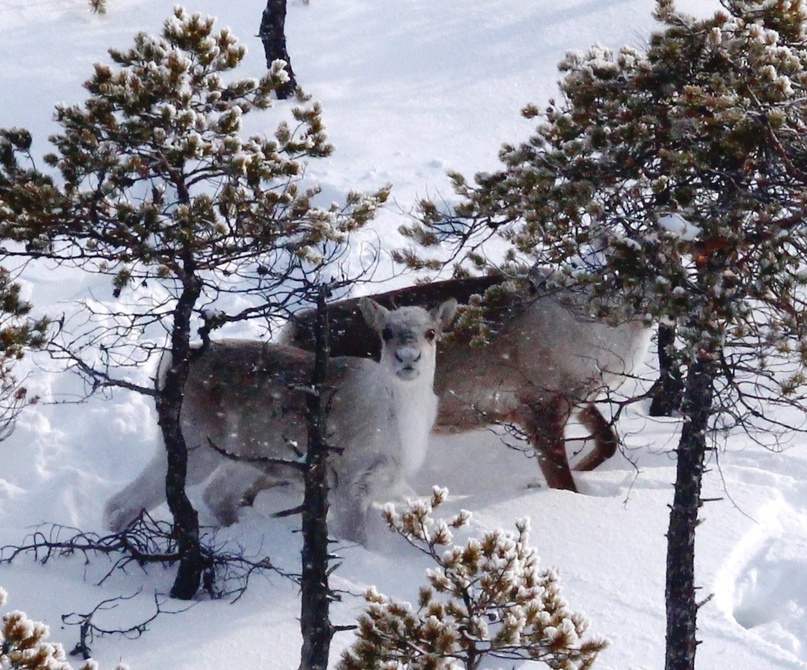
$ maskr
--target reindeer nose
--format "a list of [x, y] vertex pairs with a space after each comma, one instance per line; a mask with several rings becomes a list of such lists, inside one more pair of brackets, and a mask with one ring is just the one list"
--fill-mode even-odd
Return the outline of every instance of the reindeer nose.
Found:
[[422, 353], [419, 349], [406, 347], [408, 348], [397, 348], [395, 351], [395, 358], [399, 363], [408, 364], [416, 363], [422, 358]]

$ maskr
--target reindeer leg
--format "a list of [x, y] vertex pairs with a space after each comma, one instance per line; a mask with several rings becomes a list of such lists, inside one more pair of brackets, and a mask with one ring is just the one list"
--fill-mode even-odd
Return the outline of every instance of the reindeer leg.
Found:
[[589, 403], [580, 414], [581, 422], [589, 432], [594, 439], [595, 443], [594, 449], [588, 454], [575, 466], [574, 471], [591, 471], [613, 456], [618, 446], [618, 437], [611, 422], [607, 421], [594, 404]]
[[251, 493], [251, 503], [262, 488], [268, 488], [264, 484], [268, 478], [263, 473], [247, 463], [232, 461], [222, 463], [214, 472], [203, 492], [203, 500], [207, 506], [214, 514], [219, 524], [223, 526], [229, 526], [239, 521], [239, 510], [244, 504], [244, 498]]
[[557, 397], [547, 403], [531, 406], [531, 416], [527, 427], [532, 437], [531, 441], [537, 453], [540, 467], [549, 487], [555, 489], [563, 489], [577, 492], [568, 461], [564, 434], [566, 425], [571, 413], [571, 405], [565, 398]]

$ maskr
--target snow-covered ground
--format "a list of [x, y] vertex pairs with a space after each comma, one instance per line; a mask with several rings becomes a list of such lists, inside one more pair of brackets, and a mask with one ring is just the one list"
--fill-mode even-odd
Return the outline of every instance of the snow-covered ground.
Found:
[[[329, 198], [339, 199], [349, 189], [371, 190], [392, 181], [394, 201], [372, 226], [385, 248], [401, 243], [396, 230], [419, 195], [451, 196], [445, 171], [453, 168], [466, 174], [495, 167], [499, 144], [525, 138], [531, 126], [518, 115], [521, 106], [554, 96], [557, 63], [566, 50], [599, 44], [641, 46], [652, 28], [652, 0], [462, 0], [342, 0], [333, 4], [314, 0], [308, 5], [291, 2], [288, 19], [289, 48], [300, 83], [322, 103], [336, 155], [308, 168]], [[533, 541], [546, 565], [559, 566], [565, 593], [574, 608], [587, 612], [594, 632], [611, 639], [599, 667], [656, 669], [663, 666], [665, 533], [673, 479], [677, 421], [648, 419], [643, 406], [634, 406], [620, 422], [626, 450], [596, 471], [578, 476], [582, 495], [529, 486], [540, 480], [534, 460], [507, 448], [491, 433], [433, 441], [430, 459], [413, 484], [422, 494], [438, 483], [453, 493], [446, 514], [465, 507], [473, 512], [472, 534], [496, 527], [511, 528], [515, 519], [530, 516]], [[777, 454], [736, 433], [712, 462], [704, 495], [722, 500], [705, 505], [697, 542], [697, 573], [705, 603], [700, 614], [699, 668], [753, 670], [807, 668], [807, 449], [797, 435]], [[49, 521], [101, 532], [102, 502], [138, 472], [157, 447], [155, 418], [149, 401], [124, 392], [75, 404], [80, 384], [43, 358], [31, 368], [27, 384], [44, 400], [24, 414], [14, 435], [0, 445], [0, 545], [20, 543], [36, 524]], [[85, 0], [0, 0], [0, 127], [23, 126], [35, 132], [37, 155], [45, 151], [54, 102], [79, 102], [93, 62], [106, 60], [106, 47], [127, 48], [136, 30], [158, 31], [172, 4], [158, 0], [109, 0], [107, 16], [90, 15]], [[163, 614], [140, 639], [100, 638], [93, 645], [94, 656], [106, 669], [123, 660], [133, 668], [296, 668], [299, 646], [297, 589], [279, 576], [256, 580], [238, 603], [203, 601], [183, 613]], [[60, 614], [88, 612], [105, 597], [139, 595], [95, 617], [99, 627], [125, 627], [145, 619], [154, 608], [153, 594], [169, 590], [171, 572], [133, 569], [96, 585], [109, 566], [103, 558], [52, 560], [43, 565], [23, 556], [0, 568], [0, 583], [9, 593], [9, 605], [51, 625], [53, 639], [73, 645], [78, 629], [62, 626]], [[346, 593], [333, 610], [336, 624], [350, 624], [363, 604], [359, 595], [368, 584], [396, 597], [414, 600], [426, 565], [422, 557], [392, 539], [372, 551], [345, 546], [333, 585]], [[219, 535], [268, 552], [279, 566], [292, 571], [300, 558], [294, 520], [271, 520], [267, 515], [288, 502], [282, 493], [266, 493], [240, 523]], [[34, 267], [21, 277], [38, 309], [56, 315], [72, 310], [71, 300], [110, 297], [109, 286], [78, 274]], [[251, 47], [241, 74], [256, 77], [265, 67], [256, 33], [264, 3], [194, 0], [187, 9], [215, 15]], [[250, 132], [271, 131], [276, 119], [270, 111], [253, 122]], [[718, 4], [688, 0], [681, 8], [704, 14]], [[333, 659], [349, 643], [350, 633], [335, 637]]]

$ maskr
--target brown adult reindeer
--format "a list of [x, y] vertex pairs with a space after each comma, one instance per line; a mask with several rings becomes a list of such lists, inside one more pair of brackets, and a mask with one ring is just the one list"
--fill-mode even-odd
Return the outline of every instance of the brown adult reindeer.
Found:
[[[441, 400], [435, 429], [439, 432], [463, 432], [496, 423], [516, 424], [527, 434], [537, 454], [542, 473], [550, 487], [577, 491], [566, 453], [564, 432], [573, 410], [579, 410], [579, 419], [594, 439], [594, 449], [577, 464], [576, 470], [592, 470], [614, 454], [619, 443], [615, 430], [591, 401], [606, 391], [618, 388], [637, 367], [647, 350], [651, 329], [639, 320], [612, 326], [587, 314], [579, 292], [541, 288], [547, 275], [535, 270], [530, 281], [487, 308], [484, 317], [493, 329], [486, 346], [472, 346], [469, 338], [453, 333], [438, 352], [435, 390]], [[472, 297], [507, 280], [502, 276], [446, 280], [377, 294], [372, 298], [385, 306], [438, 303], [451, 296], [466, 305]], [[378, 357], [377, 339], [361, 322], [357, 300], [347, 300], [330, 305], [331, 349], [335, 355]], [[312, 313], [306, 311], [295, 314], [284, 333], [285, 342], [309, 349], [313, 347]]]
[[[356, 305], [382, 350], [379, 364], [366, 358], [334, 357], [329, 362], [326, 386], [335, 389], [328, 410], [326, 440], [341, 451], [328, 459], [333, 531], [341, 539], [364, 542], [366, 515], [371, 503], [394, 492], [422, 464], [437, 410], [437, 398], [433, 391], [437, 340], [453, 316], [457, 301], [447, 300], [432, 312], [412, 306], [390, 311], [366, 298]], [[236, 522], [244, 498], [260, 489], [298, 478], [297, 470], [283, 464], [252, 466], [249, 461], [295, 457], [288, 444], [306, 445], [305, 389], [312, 377], [314, 354], [294, 347], [249, 340], [224, 340], [212, 343], [191, 362], [181, 413], [181, 428], [188, 447], [187, 485], [200, 484], [212, 475], [203, 492], [204, 501], [223, 526]], [[144, 510], [150, 510], [165, 501], [166, 454], [161, 449], [138, 477], [106, 502], [105, 526], [120, 532]], [[230, 460], [211, 445], [242, 460]]]

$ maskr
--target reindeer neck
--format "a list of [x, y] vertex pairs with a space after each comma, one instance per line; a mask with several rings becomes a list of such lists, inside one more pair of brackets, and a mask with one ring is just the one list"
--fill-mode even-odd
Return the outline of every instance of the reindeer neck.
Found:
[[396, 381], [393, 388], [398, 409], [397, 421], [399, 433], [403, 450], [402, 463], [406, 474], [411, 475], [419, 469], [426, 457], [429, 436], [437, 413], [437, 398], [432, 389], [431, 379], [424, 375], [420, 379], [410, 382]]

